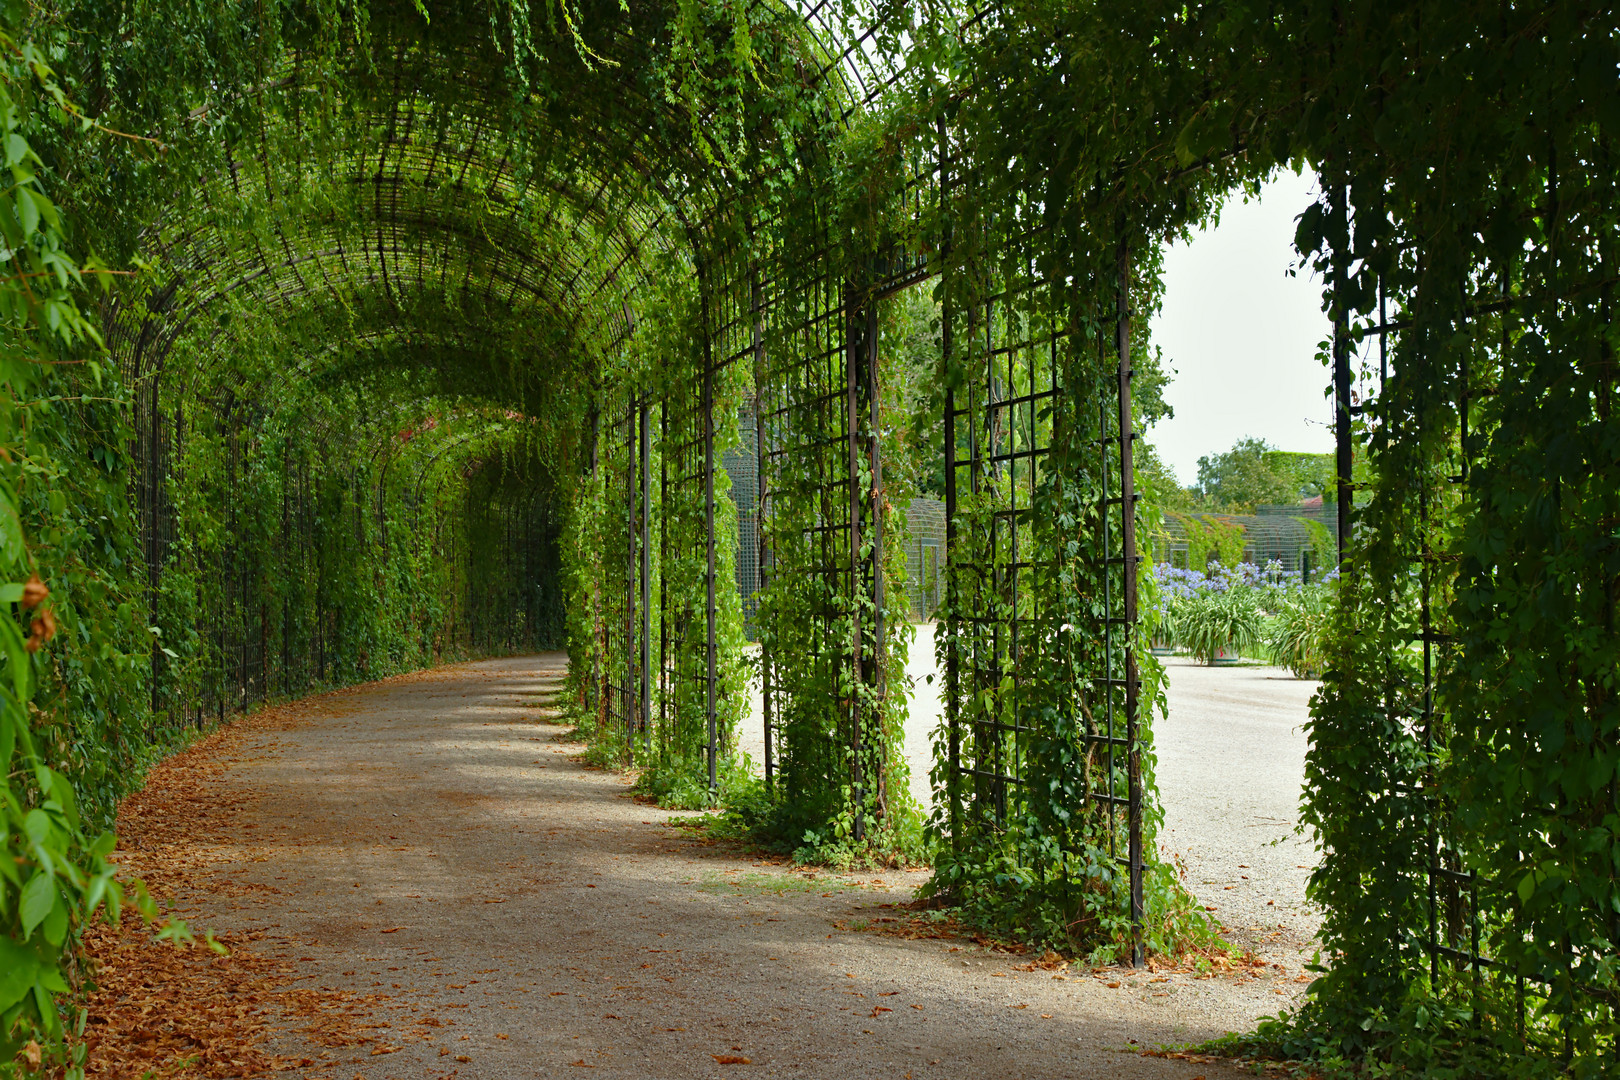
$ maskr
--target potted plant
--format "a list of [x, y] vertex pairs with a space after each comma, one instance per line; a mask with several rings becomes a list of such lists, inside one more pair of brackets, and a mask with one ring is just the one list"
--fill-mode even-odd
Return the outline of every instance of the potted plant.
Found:
[[1279, 608], [1266, 642], [1267, 650], [1273, 662], [1288, 669], [1299, 679], [1319, 678], [1324, 668], [1325, 645], [1330, 619], [1332, 601], [1329, 586], [1315, 585], [1289, 591]]
[[1232, 588], [1221, 591], [1197, 594], [1179, 605], [1175, 624], [1177, 641], [1192, 652], [1195, 658], [1212, 665], [1235, 664], [1245, 649], [1251, 649], [1260, 643], [1264, 627], [1264, 616], [1253, 590], [1245, 588]]
[[1176, 623], [1178, 608], [1185, 602], [1185, 598], [1173, 593], [1163, 593], [1160, 598], [1157, 623], [1150, 646], [1150, 652], [1156, 656], [1167, 656], [1173, 654], [1177, 642]]

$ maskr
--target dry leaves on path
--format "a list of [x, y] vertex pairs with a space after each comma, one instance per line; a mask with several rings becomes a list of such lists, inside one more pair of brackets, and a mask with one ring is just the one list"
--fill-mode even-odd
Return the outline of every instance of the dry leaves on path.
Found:
[[[87, 998], [87, 1076], [99, 1078], [211, 1078], [254, 1076], [316, 1064], [312, 1059], [271, 1054], [265, 1047], [273, 1033], [293, 1030], [326, 1047], [374, 1044], [377, 1025], [364, 1022], [385, 998], [324, 989], [292, 988], [297, 965], [259, 950], [265, 931], [220, 936], [230, 955], [154, 941], [150, 929], [129, 918], [122, 927], [95, 926], [85, 936], [93, 987]], [[128, 875], [145, 879], [157, 900], [198, 895], [235, 895], [250, 888], [217, 876], [265, 852], [261, 842], [241, 827], [240, 816], [252, 799], [240, 786], [224, 783], [229, 764], [266, 752], [264, 737], [297, 725], [312, 716], [342, 711], [342, 691], [244, 716], [151, 769], [146, 786], [126, 799], [119, 814], [120, 862]]]

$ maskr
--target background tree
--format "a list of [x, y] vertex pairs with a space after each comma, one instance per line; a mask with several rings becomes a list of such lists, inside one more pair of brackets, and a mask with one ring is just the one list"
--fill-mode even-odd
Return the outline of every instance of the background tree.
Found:
[[1257, 504], [1297, 502], [1299, 498], [1299, 487], [1293, 478], [1273, 468], [1266, 460], [1268, 452], [1275, 450], [1262, 439], [1247, 437], [1238, 440], [1228, 452], [1200, 457], [1198, 464], [1197, 490], [1206, 508], [1232, 513], [1251, 513]]
[[1333, 454], [1292, 452], [1268, 449], [1263, 455], [1263, 461], [1267, 469], [1291, 484], [1300, 499], [1321, 497], [1326, 505], [1336, 502], [1337, 487]]

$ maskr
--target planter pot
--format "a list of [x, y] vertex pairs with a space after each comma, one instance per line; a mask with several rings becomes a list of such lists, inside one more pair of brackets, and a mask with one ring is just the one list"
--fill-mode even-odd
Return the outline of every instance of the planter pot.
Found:
[[1174, 655], [1174, 650], [1172, 647], [1157, 645], [1150, 646], [1150, 653], [1155, 656], [1170, 656]]
[[1241, 662], [1242, 657], [1235, 653], [1224, 649], [1218, 651], [1211, 661], [1211, 666], [1234, 666]]

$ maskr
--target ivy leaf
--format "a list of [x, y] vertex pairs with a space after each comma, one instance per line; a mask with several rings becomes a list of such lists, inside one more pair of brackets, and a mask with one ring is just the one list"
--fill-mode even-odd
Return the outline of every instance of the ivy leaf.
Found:
[[42, 1028], [48, 1033], [54, 1034], [57, 1027], [58, 1018], [54, 1003], [51, 999], [48, 989], [37, 980], [32, 988], [36, 1006], [40, 1015]]
[[41, 928], [46, 941], [53, 947], [60, 947], [64, 942], [68, 926], [68, 907], [56, 890], [52, 889], [52, 903], [48, 913], [44, 919]]
[[1231, 141], [1231, 107], [1224, 103], [1212, 102], [1199, 109], [1181, 130], [1175, 144], [1175, 154], [1181, 165], [1186, 167], [1213, 154]]
[[25, 237], [31, 235], [37, 231], [41, 216], [40, 211], [34, 200], [32, 193], [25, 187], [16, 189], [15, 201], [17, 212], [22, 225]]
[[22, 560], [24, 547], [22, 529], [15, 502], [9, 490], [5, 486], [0, 486], [0, 557], [14, 563]]
[[1298, 252], [1305, 254], [1318, 250], [1322, 244], [1325, 214], [1321, 203], [1312, 203], [1298, 216], [1295, 237], [1295, 247]]
[[1516, 888], [1521, 901], [1528, 903], [1534, 894], [1537, 885], [1536, 874], [1533, 870], [1524, 875]]
[[0, 935], [0, 1014], [8, 1010], [27, 995], [35, 983], [42, 963], [34, 951], [7, 936]]
[[35, 844], [43, 844], [50, 831], [50, 818], [43, 810], [33, 809], [25, 816], [23, 824], [23, 831], [26, 837]]
[[36, 981], [36, 985], [50, 991], [58, 993], [68, 993], [71, 988], [63, 977], [59, 967], [51, 964], [41, 963]]
[[22, 926], [24, 940], [31, 936], [33, 931], [50, 913], [56, 901], [57, 893], [52, 877], [41, 872], [35, 874], [24, 888], [21, 895], [19, 912]]

